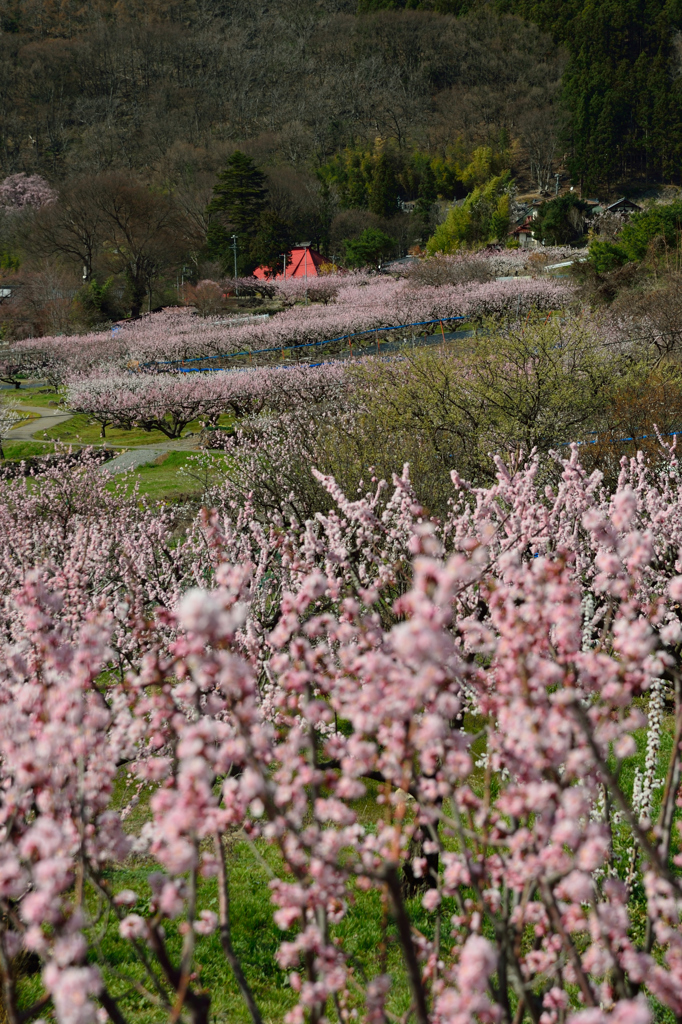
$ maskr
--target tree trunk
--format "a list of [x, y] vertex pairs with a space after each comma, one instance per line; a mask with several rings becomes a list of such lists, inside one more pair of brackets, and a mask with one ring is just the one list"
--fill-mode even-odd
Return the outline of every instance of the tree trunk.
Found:
[[139, 274], [134, 273], [128, 268], [126, 275], [131, 291], [131, 317], [135, 318], [140, 316], [141, 312], [147, 293], [146, 285]]

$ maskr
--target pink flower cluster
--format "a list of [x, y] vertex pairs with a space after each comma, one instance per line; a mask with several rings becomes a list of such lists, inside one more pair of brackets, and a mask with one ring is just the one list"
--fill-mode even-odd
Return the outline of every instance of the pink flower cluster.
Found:
[[206, 374], [177, 374], [129, 373], [113, 370], [95, 372], [91, 375], [71, 378], [65, 403], [75, 412], [86, 414], [101, 424], [103, 437], [108, 424], [129, 429], [136, 424], [147, 430], [158, 429], [171, 438], [179, 437], [188, 423], [198, 419], [215, 426], [223, 413], [232, 412], [237, 416], [258, 413], [264, 409], [289, 410], [305, 404], [318, 403], [342, 392], [346, 373], [343, 363], [331, 362], [316, 366], [259, 367]]
[[12, 212], [26, 208], [32, 208], [36, 209], [54, 203], [57, 198], [57, 192], [53, 190], [45, 179], [39, 175], [26, 175], [23, 171], [6, 177], [0, 184], [0, 207], [6, 212]]
[[[29, 339], [16, 344], [12, 358], [59, 384], [71, 373], [87, 373], [104, 365], [133, 368], [170, 361], [198, 360], [223, 354], [269, 350], [285, 350], [291, 346], [332, 339], [360, 332], [382, 331], [394, 326], [461, 316], [473, 319], [504, 314], [525, 315], [532, 307], [547, 311], [564, 306], [571, 292], [568, 286], [553, 280], [513, 280], [452, 286], [414, 286], [407, 280], [378, 277], [351, 276], [342, 279], [334, 297], [331, 293], [327, 305], [294, 306], [272, 317], [253, 323], [213, 322], [186, 309], [167, 310], [105, 332], [76, 336]], [[416, 328], [402, 334], [433, 332], [434, 328]]]
[[[682, 482], [674, 449], [655, 475], [642, 457], [624, 461], [618, 485], [608, 492], [599, 474], [586, 475], [576, 448], [561, 464], [557, 487], [539, 488], [537, 459], [513, 473], [500, 462], [495, 486], [474, 489], [453, 473], [453, 505], [443, 522], [430, 521], [414, 498], [407, 468], [392, 483], [350, 500], [332, 479], [318, 476], [332, 510], [309, 521], [255, 516], [247, 501], [237, 507], [229, 489], [180, 536], [171, 517], [106, 484], [94, 465], [27, 484], [0, 486], [3, 585], [0, 699], [0, 972], [10, 1021], [28, 1019], [18, 1005], [12, 958], [24, 948], [41, 957], [45, 994], [29, 1012], [36, 1016], [50, 1000], [61, 1024], [88, 1024], [102, 1013], [125, 1022], [115, 971], [102, 955], [92, 908], [104, 907], [139, 960], [138, 992], [175, 1021], [182, 1009], [195, 1024], [210, 1020], [210, 995], [195, 978], [195, 957], [215, 929], [254, 1024], [263, 1016], [231, 937], [227, 836], [240, 827], [252, 843], [276, 846], [280, 868], [270, 883], [274, 922], [283, 933], [277, 960], [296, 996], [288, 1024], [325, 1020], [330, 1004], [342, 1020], [384, 1021], [393, 1015], [391, 975], [362, 976], [340, 926], [359, 890], [378, 890], [393, 920], [418, 1024], [511, 1023], [525, 1016], [538, 1024], [650, 1024], [654, 998], [676, 1016], [682, 1015], [682, 889], [678, 826], [682, 717], [679, 654], [682, 631]], [[653, 770], [661, 792], [643, 817], [625, 770], [647, 721], [642, 706], [663, 687], [673, 707], [672, 742]], [[151, 820], [127, 836], [111, 797], [118, 765], [125, 763], [150, 794]], [[154, 861], [149, 902], [111, 885], [111, 869], [132, 850]], [[425, 935], [406, 896], [406, 872], [433, 927]], [[218, 906], [202, 906], [200, 878], [216, 878]], [[162, 926], [178, 921], [183, 949], [172, 954]], [[375, 813], [368, 825], [366, 807], [372, 791]]]

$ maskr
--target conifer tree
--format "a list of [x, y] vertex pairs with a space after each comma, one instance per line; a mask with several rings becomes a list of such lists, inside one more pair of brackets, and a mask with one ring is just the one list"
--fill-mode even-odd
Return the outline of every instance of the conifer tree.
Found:
[[436, 180], [435, 175], [430, 163], [427, 163], [421, 176], [418, 191], [418, 198], [416, 206], [416, 210], [423, 220], [428, 228], [432, 208], [438, 196]]
[[398, 211], [397, 198], [397, 182], [393, 168], [385, 154], [381, 154], [375, 165], [370, 189], [369, 204], [370, 211], [381, 217], [389, 217]]
[[237, 150], [229, 159], [225, 170], [219, 175], [208, 210], [210, 221], [207, 238], [207, 251], [211, 258], [220, 260], [225, 271], [233, 272], [234, 267], [231, 234], [237, 234], [237, 270], [239, 275], [252, 273], [258, 261], [254, 248], [255, 239], [260, 229], [262, 216], [267, 206], [267, 195], [264, 176], [249, 156]]

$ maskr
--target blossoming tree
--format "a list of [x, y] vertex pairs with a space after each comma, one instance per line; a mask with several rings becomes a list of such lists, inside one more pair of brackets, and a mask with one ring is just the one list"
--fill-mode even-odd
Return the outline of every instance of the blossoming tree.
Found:
[[[252, 843], [274, 845], [280, 867], [270, 885], [281, 942], [278, 958], [296, 1000], [287, 1020], [396, 1020], [391, 977], [385, 970], [366, 978], [357, 969], [341, 927], [358, 892], [377, 889], [393, 919], [411, 994], [409, 1011], [418, 1021], [648, 1024], [663, 1008], [682, 1014], [682, 889], [676, 810], [680, 787], [682, 592], [680, 475], [674, 449], [655, 475], [642, 458], [626, 461], [613, 493], [582, 469], [577, 449], [563, 462], [558, 487], [541, 491], [536, 484], [537, 460], [513, 473], [500, 463], [497, 484], [477, 490], [453, 475], [453, 506], [446, 521], [432, 522], [416, 504], [407, 470], [392, 485], [351, 501], [326, 477], [330, 514], [305, 522], [259, 519], [227, 498], [171, 546], [172, 521], [114, 490], [94, 485], [95, 466], [80, 469], [80, 483], [54, 475], [44, 487], [64, 513], [59, 543], [34, 486], [3, 613], [3, 666], [0, 676], [0, 973], [9, 1021], [34, 1020], [52, 1004], [59, 1022], [126, 1021], [126, 982], [103, 954], [97, 935], [108, 918], [140, 962], [136, 992], [170, 1020], [209, 1021], [212, 996], [195, 977], [195, 958], [214, 931], [254, 1024], [264, 1019], [245, 963], [237, 956], [231, 929], [228, 836], [239, 827]], [[151, 791], [150, 818], [138, 833], [125, 834], [123, 809], [112, 798], [118, 764]], [[116, 884], [111, 871], [133, 850], [154, 861], [150, 899]], [[26, 1007], [13, 966], [24, 949], [42, 963], [43, 994]], [[106, 509], [129, 523], [104, 554], [88, 534]], [[172, 566], [164, 586], [145, 572], [166, 549]], [[3, 531], [19, 518], [9, 488], [3, 498]], [[431, 923], [429, 934], [415, 927], [413, 891]], [[644, 771], [631, 777], [637, 744], [647, 743]], [[368, 824], [357, 809], [371, 791], [376, 812]], [[182, 947], [174, 953], [163, 929], [174, 920]], [[218, 887], [216, 909], [204, 903], [206, 877]], [[100, 580], [94, 587], [82, 567], [85, 550]], [[120, 672], [111, 672], [121, 645], [128, 651]]]

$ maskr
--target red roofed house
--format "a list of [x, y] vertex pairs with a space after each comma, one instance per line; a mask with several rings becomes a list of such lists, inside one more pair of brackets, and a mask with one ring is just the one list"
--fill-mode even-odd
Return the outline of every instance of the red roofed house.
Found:
[[[284, 274], [277, 274], [274, 279], [281, 280], [284, 276], [288, 279], [293, 278], [318, 277], [320, 266], [331, 263], [319, 253], [306, 245], [293, 248], [287, 255]], [[261, 280], [269, 280], [273, 278], [271, 268], [260, 266], [254, 272], [254, 276]]]

